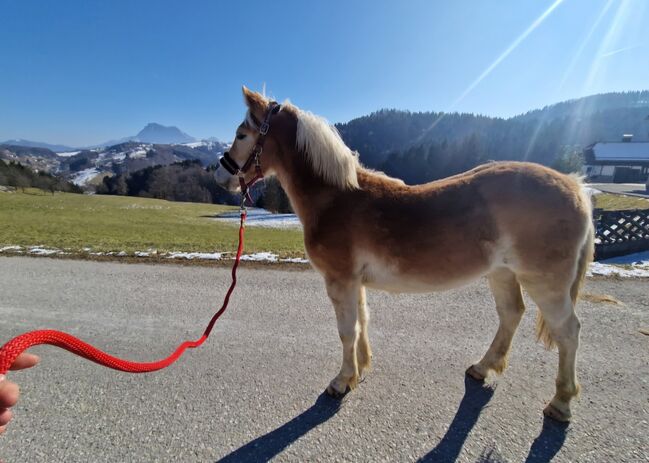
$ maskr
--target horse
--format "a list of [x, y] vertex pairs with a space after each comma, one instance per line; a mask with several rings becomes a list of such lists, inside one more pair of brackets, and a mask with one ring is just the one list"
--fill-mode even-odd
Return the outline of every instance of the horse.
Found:
[[590, 198], [578, 176], [563, 174], [538, 164], [523, 162], [491, 162], [450, 177], [420, 185], [407, 185], [402, 181], [361, 166], [357, 154], [346, 146], [336, 129], [323, 118], [287, 102], [280, 104], [244, 87], [243, 94], [247, 109], [244, 121], [237, 127], [235, 139], [214, 174], [218, 184], [232, 192], [244, 190], [262, 176], [276, 175], [303, 227], [305, 251], [312, 266], [323, 276], [327, 293], [335, 310], [343, 357], [341, 369], [325, 389], [330, 396], [341, 397], [357, 387], [360, 377], [370, 368], [372, 357], [368, 334], [368, 316], [365, 287], [397, 292], [428, 292], [460, 287], [481, 277], [487, 277], [499, 318], [499, 325], [492, 343], [480, 361], [468, 367], [465, 374], [481, 382], [491, 373], [501, 374], [505, 370], [513, 336], [525, 310], [521, 287], [537, 305], [536, 338], [548, 348], [558, 347], [559, 358], [555, 394], [544, 410], [544, 415], [559, 421], [571, 420], [570, 402], [581, 391], [576, 374], [576, 357], [579, 344], [580, 322], [575, 310], [581, 283], [595, 251]]

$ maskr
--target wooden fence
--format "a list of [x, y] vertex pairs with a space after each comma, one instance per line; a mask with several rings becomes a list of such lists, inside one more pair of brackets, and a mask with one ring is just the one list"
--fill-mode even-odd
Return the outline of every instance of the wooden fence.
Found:
[[649, 250], [649, 209], [605, 211], [600, 209], [595, 209], [593, 215], [595, 230], [595, 259], [599, 260], [622, 255]]

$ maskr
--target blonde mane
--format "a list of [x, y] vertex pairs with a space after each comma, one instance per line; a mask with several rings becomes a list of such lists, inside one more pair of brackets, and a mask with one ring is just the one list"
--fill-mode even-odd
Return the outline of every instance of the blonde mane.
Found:
[[344, 189], [359, 189], [356, 169], [359, 167], [358, 155], [345, 145], [336, 128], [325, 119], [310, 112], [299, 109], [289, 103], [285, 103], [297, 116], [296, 148], [307, 156], [316, 174], [329, 184]]

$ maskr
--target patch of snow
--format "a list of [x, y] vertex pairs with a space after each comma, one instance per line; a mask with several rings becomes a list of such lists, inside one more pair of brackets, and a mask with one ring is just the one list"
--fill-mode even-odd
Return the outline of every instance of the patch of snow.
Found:
[[588, 275], [604, 275], [606, 276], [615, 275], [620, 277], [643, 278], [649, 277], [649, 251], [637, 253], [612, 258], [597, 262], [592, 263], [589, 270]]
[[7, 246], [0, 248], [0, 252], [11, 251], [21, 251], [23, 247], [14, 245], [12, 246]]
[[143, 149], [140, 149], [129, 153], [129, 157], [132, 159], [144, 158], [146, 155], [147, 151]]
[[61, 251], [57, 249], [49, 249], [41, 247], [32, 247], [28, 249], [30, 254], [46, 256], [60, 253]]
[[99, 174], [99, 170], [94, 167], [93, 168], [89, 168], [78, 172], [72, 177], [72, 181], [75, 185], [82, 186], [86, 185], [92, 179]]
[[609, 276], [613, 275], [625, 278], [649, 278], [649, 265], [643, 266], [633, 266], [629, 268], [620, 267], [615, 265], [607, 264], [603, 264], [599, 262], [594, 262], [587, 273], [588, 276], [598, 275]]
[[257, 253], [249, 254], [245, 254], [241, 256], [241, 261], [255, 261], [259, 262], [263, 261], [270, 262], [277, 262], [279, 257], [275, 254], [268, 252], [259, 252]]
[[172, 259], [186, 259], [190, 260], [195, 259], [220, 260], [222, 256], [222, 253], [190, 252], [170, 252], [167, 256], [167, 258]]
[[71, 151], [69, 152], [63, 152], [55, 153], [60, 157], [71, 157], [81, 152], [79, 151]]
[[125, 251], [121, 251], [117, 253], [116, 256], [122, 257], [127, 256], [127, 253]]
[[[300, 229], [302, 226], [298, 217], [294, 214], [274, 214], [264, 209], [256, 208], [249, 208], [247, 213], [246, 226], [252, 226], [268, 228], [293, 229]], [[214, 218], [215, 220], [238, 224], [240, 219], [240, 215], [239, 211], [233, 211], [220, 214]]]
[[204, 141], [203, 141], [198, 141], [196, 142], [184, 143], [181, 145], [193, 148], [195, 148], [203, 146], [208, 146], [212, 143]]
[[133, 254], [137, 257], [150, 257], [151, 255], [151, 253], [149, 252], [138, 251]]
[[300, 258], [283, 258], [285, 259], [280, 259], [281, 262], [294, 263], [304, 264], [308, 264], [309, 262], [309, 260], [308, 259]]

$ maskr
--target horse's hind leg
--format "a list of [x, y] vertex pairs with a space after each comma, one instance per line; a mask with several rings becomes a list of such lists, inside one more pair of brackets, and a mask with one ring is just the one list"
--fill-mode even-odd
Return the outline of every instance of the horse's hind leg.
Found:
[[498, 269], [487, 276], [494, 297], [499, 318], [499, 326], [496, 334], [489, 348], [482, 359], [467, 370], [467, 374], [477, 380], [484, 380], [491, 370], [499, 374], [507, 367], [507, 359], [513, 336], [518, 326], [525, 309], [520, 286], [513, 272], [507, 269]]
[[369, 342], [368, 331], [369, 314], [366, 303], [366, 296], [365, 287], [361, 286], [360, 288], [358, 302], [358, 319], [360, 330], [357, 343], [357, 354], [358, 372], [359, 376], [362, 376], [363, 372], [369, 370], [371, 365], [371, 359], [372, 355]]
[[551, 283], [544, 283], [540, 284], [533, 281], [523, 281], [524, 287], [539, 307], [539, 312], [537, 320], [537, 335], [539, 339], [544, 341], [548, 348], [555, 344], [558, 346], [559, 356], [559, 365], [556, 380], [556, 391], [554, 397], [544, 410], [544, 414], [559, 421], [569, 421], [571, 417], [570, 404], [571, 399], [579, 394], [580, 388], [576, 375], [576, 355], [579, 343], [580, 322], [574, 310], [574, 302], [571, 298], [570, 289], [564, 282], [555, 281]]
[[358, 383], [359, 371], [357, 357], [358, 319], [358, 310], [360, 285], [357, 281], [337, 280], [327, 279], [326, 284], [328, 294], [334, 306], [336, 315], [339, 334], [342, 343], [343, 353], [342, 365], [339, 373], [331, 382], [326, 390], [329, 395], [339, 397], [345, 394], [348, 389], [354, 389]]

